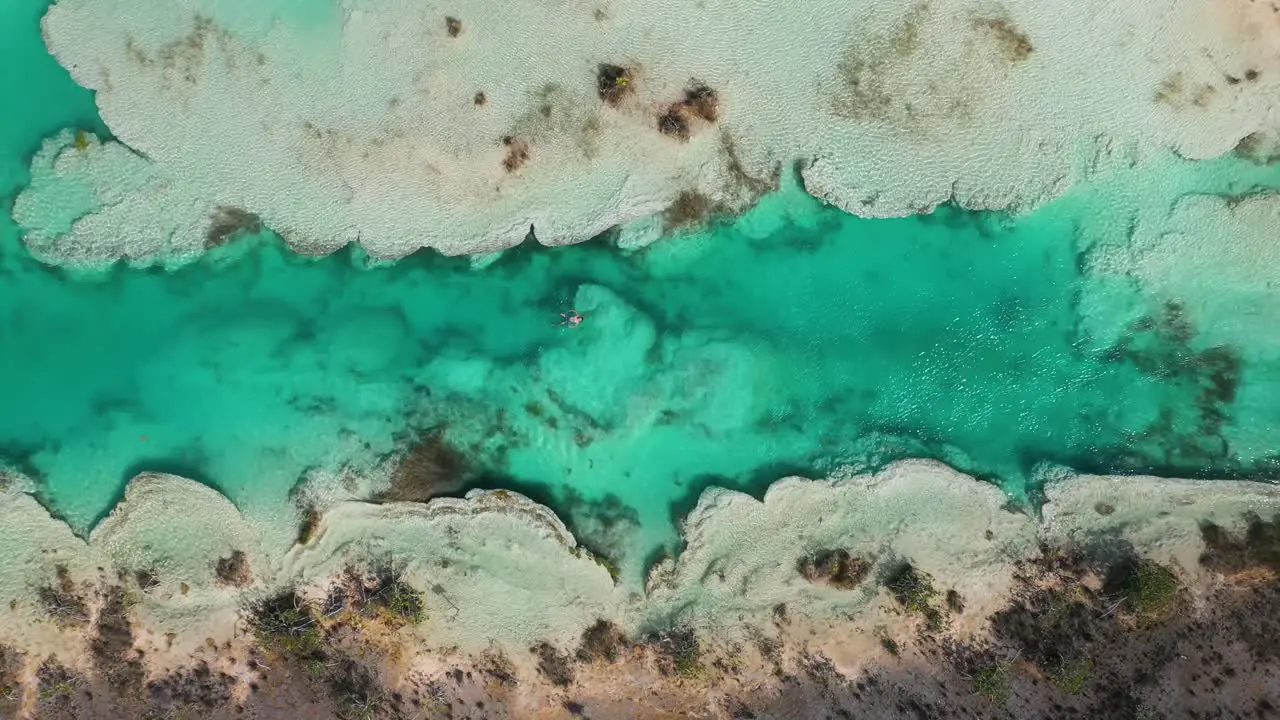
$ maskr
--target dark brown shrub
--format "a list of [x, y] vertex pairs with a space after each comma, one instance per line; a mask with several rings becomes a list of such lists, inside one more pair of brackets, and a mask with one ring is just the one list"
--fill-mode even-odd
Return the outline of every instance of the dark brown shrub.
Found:
[[218, 559], [215, 569], [216, 576], [221, 583], [240, 588], [253, 584], [253, 575], [246, 554], [240, 550], [234, 550], [230, 556]]

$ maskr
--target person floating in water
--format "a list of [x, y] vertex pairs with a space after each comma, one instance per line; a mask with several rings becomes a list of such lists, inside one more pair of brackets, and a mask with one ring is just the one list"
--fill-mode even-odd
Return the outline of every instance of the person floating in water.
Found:
[[563, 312], [560, 314], [562, 319], [559, 325], [562, 327], [569, 327], [574, 328], [579, 326], [585, 317], [575, 310], [571, 310], [567, 312]]

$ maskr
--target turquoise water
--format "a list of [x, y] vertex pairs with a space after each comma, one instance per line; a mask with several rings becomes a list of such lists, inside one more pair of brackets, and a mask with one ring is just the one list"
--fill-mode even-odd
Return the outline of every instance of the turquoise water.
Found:
[[[869, 469], [903, 457], [934, 456], [1003, 486], [1015, 498], [1034, 498], [1037, 463], [1061, 463], [1083, 470], [1215, 476], [1259, 476], [1275, 469], [1262, 441], [1243, 453], [1231, 443], [1237, 426], [1280, 441], [1279, 403], [1232, 406], [1238, 390], [1280, 380], [1278, 361], [1250, 360], [1244, 348], [1207, 348], [1162, 310], [1123, 294], [1105, 311], [1128, 320], [1151, 316], [1121, 343], [1084, 336], [1078, 302], [1090, 279], [1081, 275], [1082, 227], [1125, 217], [1123, 187], [1176, 195], [1280, 184], [1277, 171], [1228, 160], [1195, 165], [1170, 160], [1159, 178], [1137, 174], [1075, 193], [1031, 216], [1017, 219], [945, 208], [926, 218], [863, 221], [831, 209], [790, 186], [738, 220], [625, 255], [601, 240], [568, 249], [518, 248], [482, 271], [464, 261], [424, 254], [382, 267], [349, 250], [321, 260], [295, 257], [270, 236], [247, 238], [177, 272], [117, 269], [91, 276], [71, 276], [28, 259], [7, 216], [0, 221], [0, 457], [39, 480], [45, 502], [82, 532], [110, 509], [128, 478], [142, 470], [173, 471], [217, 486], [244, 510], [270, 514], [309, 468], [368, 463], [393, 451], [422, 428], [437, 427], [469, 463], [471, 485], [515, 487], [555, 506], [588, 541], [635, 564], [674, 541], [674, 522], [710, 483], [753, 490], [789, 472], [817, 474], [845, 464]], [[92, 103], [42, 51], [36, 22], [43, 2], [25, 0], [0, 11], [0, 182], [9, 196], [25, 179], [24, 164], [43, 137], [66, 125], [96, 127]], [[558, 313], [574, 307], [588, 316], [581, 329], [556, 328]]]

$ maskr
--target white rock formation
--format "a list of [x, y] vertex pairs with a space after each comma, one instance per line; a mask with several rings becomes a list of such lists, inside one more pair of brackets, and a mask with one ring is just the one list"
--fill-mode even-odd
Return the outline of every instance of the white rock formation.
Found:
[[[967, 608], [963, 617], [977, 622], [1005, 602], [1015, 563], [1037, 556], [1040, 541], [1067, 545], [1114, 539], [1130, 542], [1139, 553], [1173, 565], [1191, 585], [1208, 580], [1198, 566], [1203, 520], [1238, 532], [1248, 511], [1269, 519], [1280, 512], [1280, 487], [1264, 483], [1069, 476], [1049, 485], [1043, 522], [1009, 508], [1003, 492], [933, 461], [899, 462], [878, 473], [821, 480], [786, 478], [774, 484], [762, 500], [716, 487], [706, 492], [685, 522], [686, 547], [678, 558], [655, 567], [645, 598], [613, 584], [607, 571], [579, 549], [572, 535], [550, 510], [510, 491], [473, 491], [465, 497], [380, 505], [344, 500], [330, 506], [307, 542], [285, 549], [259, 543], [280, 533], [258, 531], [215, 491], [174, 475], [144, 474], [132, 480], [122, 504], [83, 541], [21, 489], [9, 489], [0, 499], [0, 604], [11, 609], [0, 617], [0, 643], [73, 658], [83, 650], [85, 624], [61, 629], [51, 618], [38, 589], [59, 584], [56, 567], [62, 565], [93, 614], [105, 586], [123, 584], [137, 616], [152, 633], [171, 635], [166, 651], [180, 655], [211, 639], [221, 642], [236, 631], [236, 616], [247, 604], [291, 588], [320, 593], [349, 566], [392, 567], [423, 594], [428, 619], [413, 629], [428, 646], [478, 651], [492, 644], [516, 651], [542, 639], [567, 648], [597, 619], [611, 620], [634, 634], [675, 622], [719, 631], [767, 623], [777, 605], [813, 624], [851, 620], [871, 628], [894, 617], [893, 604], [876, 579], [903, 561], [932, 576], [937, 590], [958, 590]], [[800, 576], [796, 563], [810, 552], [838, 548], [874, 563], [866, 581], [853, 591], [812, 584]], [[216, 581], [216, 561], [236, 548], [246, 553], [254, 571], [254, 584], [237, 589]], [[154, 573], [159, 584], [144, 592], [131, 575], [140, 568]]]
[[[1280, 17], [1264, 2], [1053, 0], [777, 4], [768, 0], [623, 3], [581, 0], [440, 3], [403, 0], [330, 0], [288, 6], [176, 0], [158, 5], [120, 0], [59, 0], [45, 19], [46, 42], [79, 83], [93, 89], [108, 127], [132, 150], [67, 135], [48, 144], [36, 159], [35, 179], [14, 208], [35, 253], [48, 260], [91, 265], [122, 257], [178, 263], [198, 254], [236, 220], [257, 216], [302, 252], [325, 252], [359, 238], [376, 256], [398, 257], [425, 246], [450, 254], [493, 252], [522, 242], [532, 226], [542, 244], [567, 244], [662, 210], [684, 193], [702, 193], [712, 202], [738, 208], [769, 186], [779, 167], [799, 160], [808, 190], [849, 211], [871, 216], [909, 215], [950, 199], [972, 208], [1026, 209], [1060, 192], [1091, 169], [1096, 149], [1117, 140], [1145, 151], [1169, 148], [1192, 159], [1215, 156], [1280, 125]], [[715, 123], [686, 112], [688, 141], [659, 132], [660, 118], [698, 82], [717, 91]], [[596, 97], [599, 63], [633, 67], [632, 92], [613, 108]], [[456, 37], [449, 36], [446, 14], [462, 21]]]

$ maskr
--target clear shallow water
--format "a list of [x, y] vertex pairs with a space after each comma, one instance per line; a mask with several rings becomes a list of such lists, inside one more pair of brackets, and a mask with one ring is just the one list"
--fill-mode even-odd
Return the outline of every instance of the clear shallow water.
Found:
[[[570, 248], [516, 250], [481, 272], [461, 260], [424, 255], [380, 267], [351, 250], [318, 260], [295, 257], [269, 237], [247, 239], [177, 272], [118, 269], [91, 277], [72, 277], [28, 259], [7, 216], [0, 223], [0, 456], [40, 480], [47, 504], [82, 531], [110, 509], [128, 478], [142, 470], [172, 471], [215, 485], [246, 511], [270, 515], [287, 503], [290, 489], [309, 468], [364, 463], [391, 452], [422, 428], [438, 427], [470, 465], [473, 484], [513, 486], [557, 507], [593, 544], [635, 562], [674, 540], [674, 521], [710, 483], [755, 490], [789, 472], [821, 473], [841, 465], [873, 468], [902, 457], [933, 456], [998, 483], [1015, 496], [1034, 494], [1035, 464], [1054, 461], [1085, 470], [1224, 476], [1270, 473], [1274, 462], [1256, 448], [1242, 457], [1230, 443], [1233, 426], [1278, 427], [1267, 407], [1250, 407], [1242, 418], [1232, 406], [1237, 384], [1276, 383], [1280, 367], [1229, 347], [1212, 352], [1123, 295], [1101, 312], [1157, 318], [1121, 348], [1081, 335], [1081, 228], [1123, 219], [1132, 197], [1103, 185], [1080, 191], [1026, 219], [944, 210], [926, 218], [866, 221], [828, 209], [793, 187], [769, 198], [742, 220], [626, 255], [602, 241]], [[66, 125], [94, 126], [92, 103], [41, 50], [36, 22], [42, 3], [25, 0], [0, 14], [4, 114], [0, 118], [0, 178], [10, 191], [24, 182], [24, 163], [42, 137]], [[1274, 172], [1226, 161], [1205, 164], [1167, 163], [1165, 176], [1128, 176], [1119, 185], [1173, 198], [1188, 191], [1226, 191], [1279, 180]], [[579, 330], [555, 328], [557, 314], [574, 306], [588, 315]]]

